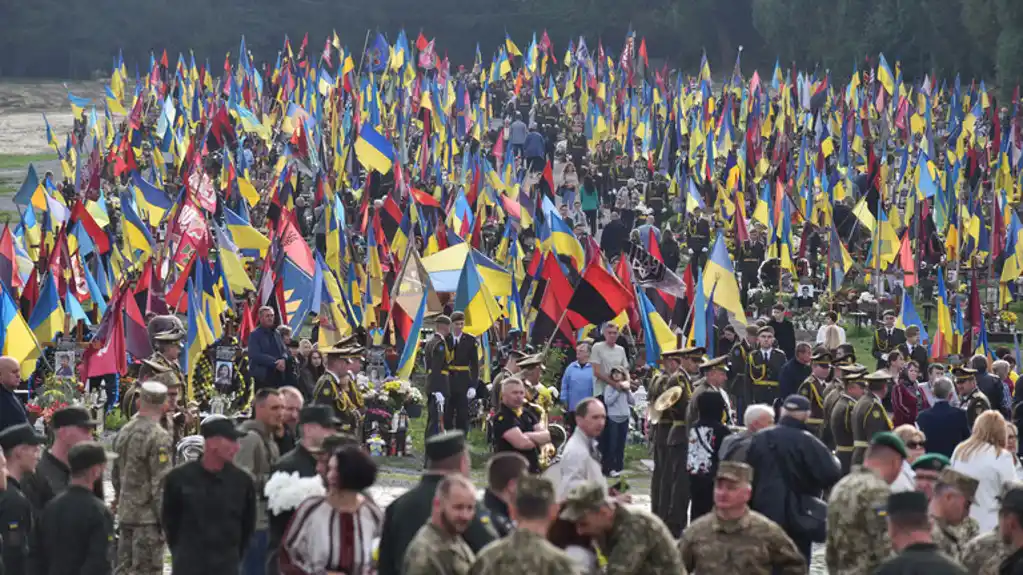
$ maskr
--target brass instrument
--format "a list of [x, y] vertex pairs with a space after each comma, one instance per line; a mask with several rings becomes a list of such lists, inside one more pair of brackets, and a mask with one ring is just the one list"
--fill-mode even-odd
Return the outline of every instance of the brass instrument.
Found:
[[655, 424], [659, 422], [663, 413], [672, 408], [682, 399], [684, 391], [681, 386], [676, 385], [671, 387], [667, 390], [659, 395], [651, 407], [650, 418], [651, 423]]

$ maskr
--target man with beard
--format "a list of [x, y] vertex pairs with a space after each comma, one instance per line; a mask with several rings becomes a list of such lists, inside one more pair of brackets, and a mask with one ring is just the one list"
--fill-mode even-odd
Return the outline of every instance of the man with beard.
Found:
[[402, 572], [406, 575], [468, 575], [475, 557], [472, 550], [462, 537], [473, 519], [476, 511], [475, 489], [470, 480], [462, 475], [449, 475], [439, 483], [433, 502], [430, 521], [420, 528], [410, 543], [404, 557]]

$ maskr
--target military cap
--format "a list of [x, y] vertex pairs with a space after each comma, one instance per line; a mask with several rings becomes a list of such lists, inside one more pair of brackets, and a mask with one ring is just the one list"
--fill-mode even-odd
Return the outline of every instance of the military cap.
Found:
[[716, 358], [704, 361], [699, 367], [700, 367], [701, 372], [713, 369], [719, 369], [726, 372], [729, 371], [728, 362], [728, 356], [721, 356]]
[[950, 468], [945, 468], [940, 473], [937, 479], [938, 484], [948, 486], [957, 490], [970, 502], [974, 501], [979, 484], [978, 480], [963, 473]]
[[845, 364], [836, 365], [836, 369], [842, 373], [843, 377], [847, 377], [853, 374], [865, 374], [867, 368], [861, 364], [855, 363], [845, 363]]
[[912, 469], [919, 477], [922, 473], [935, 479], [942, 470], [951, 465], [951, 463], [948, 457], [939, 453], [926, 453], [911, 464]]
[[885, 318], [890, 317], [894, 317], [897, 315], [895, 311], [891, 309], [890, 309], [883, 311], [882, 317]]
[[832, 356], [830, 352], [825, 349], [815, 350], [811, 358], [813, 363], [820, 365], [830, 366], [832, 362]]
[[525, 495], [533, 499], [541, 499], [549, 501], [553, 503], [555, 499], [555, 491], [554, 486], [550, 479], [540, 476], [527, 475], [518, 479], [516, 488], [517, 492], [517, 497]]
[[682, 357], [686, 357], [699, 358], [706, 354], [706, 348], [701, 346], [695, 346], [678, 350]]
[[465, 316], [464, 312], [460, 311], [456, 311], [451, 314], [450, 318], [452, 323], [461, 321], [464, 322], [465, 320]]
[[441, 314], [434, 318], [434, 325], [451, 325], [451, 319], [447, 315]]
[[517, 361], [517, 367], [524, 369], [529, 369], [534, 367], [538, 367], [543, 365], [543, 358], [541, 354], [535, 354], [526, 357]]
[[335, 347], [342, 348], [359, 345], [361, 345], [358, 334], [353, 333], [343, 338], [335, 343]]
[[1003, 492], [999, 498], [1000, 506], [1000, 510], [1019, 513], [1023, 513], [1023, 485], [1015, 483]]
[[775, 333], [773, 328], [769, 326], [763, 326], [757, 331], [758, 335], [766, 333], [769, 333], [773, 335]]
[[662, 352], [661, 357], [662, 360], [669, 359], [679, 359], [686, 356], [685, 351], [681, 349], [676, 349]]
[[157, 341], [179, 341], [184, 338], [187, 333], [180, 319], [172, 315], [158, 315], [152, 319], [147, 327], [151, 337]]
[[69, 451], [67, 456], [68, 464], [71, 473], [77, 473], [88, 469], [94, 466], [102, 464], [117, 458], [117, 454], [108, 452], [100, 443], [92, 441], [87, 441], [74, 445]]
[[513, 350], [508, 353], [508, 358], [517, 362], [522, 360], [529, 356], [529, 354], [522, 350]]
[[957, 381], [966, 381], [974, 378], [977, 372], [975, 369], [965, 367], [961, 366], [957, 366], [953, 368], [952, 373]]
[[54, 412], [51, 418], [50, 425], [51, 429], [59, 429], [65, 427], [95, 427], [99, 423], [93, 420], [88, 410], [80, 406], [69, 406]]
[[917, 491], [906, 491], [891, 493], [888, 498], [886, 508], [886, 512], [889, 517], [893, 516], [918, 514], [926, 514], [928, 507], [928, 500], [925, 493]]
[[20, 445], [40, 445], [44, 443], [45, 438], [41, 435], [37, 434], [32, 426], [26, 423], [10, 426], [0, 433], [0, 446], [4, 451], [8, 451]]
[[753, 469], [749, 464], [743, 462], [731, 461], [720, 461], [717, 472], [716, 479], [726, 479], [742, 483], [752, 483]]
[[464, 452], [466, 447], [466, 439], [464, 433], [458, 430], [451, 430], [432, 436], [426, 440], [425, 445], [426, 458], [433, 461], [441, 460]]
[[810, 411], [811, 405], [807, 398], [798, 394], [793, 394], [785, 398], [782, 408], [790, 412], [803, 412]]
[[863, 379], [867, 380], [868, 382], [873, 381], [889, 381], [893, 379], [893, 375], [886, 370], [880, 369], [868, 374], [863, 376]]
[[306, 424], [316, 424], [325, 427], [331, 428], [335, 427], [338, 423], [334, 410], [330, 405], [309, 405], [302, 408], [299, 413], [298, 423], [301, 425]]
[[893, 450], [901, 455], [904, 459], [908, 459], [908, 453], [904, 443], [898, 436], [891, 432], [879, 432], [874, 435], [870, 442], [870, 446], [882, 446]]
[[146, 381], [142, 383], [140, 391], [140, 398], [143, 402], [154, 405], [161, 404], [166, 401], [168, 392], [167, 386], [162, 383], [155, 381]]
[[574, 487], [568, 492], [560, 513], [560, 518], [567, 521], [577, 521], [587, 513], [598, 510], [609, 502], [608, 496], [605, 487], [594, 481], [587, 481]]
[[143, 359], [141, 362], [158, 374], [172, 371], [173, 369], [159, 362], [153, 361], [149, 359]]
[[205, 418], [200, 425], [200, 432], [204, 439], [208, 439], [216, 437], [222, 437], [236, 441], [246, 435], [246, 433], [237, 428], [231, 420], [223, 416], [216, 415]]

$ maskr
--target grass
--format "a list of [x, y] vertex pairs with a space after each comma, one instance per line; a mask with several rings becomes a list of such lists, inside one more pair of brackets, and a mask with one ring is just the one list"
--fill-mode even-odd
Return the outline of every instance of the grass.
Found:
[[39, 154], [29, 154], [25, 155], [19, 154], [0, 154], [0, 169], [6, 169], [27, 168], [29, 164], [47, 161], [52, 161], [57, 159], [56, 155], [52, 153], [43, 153]]

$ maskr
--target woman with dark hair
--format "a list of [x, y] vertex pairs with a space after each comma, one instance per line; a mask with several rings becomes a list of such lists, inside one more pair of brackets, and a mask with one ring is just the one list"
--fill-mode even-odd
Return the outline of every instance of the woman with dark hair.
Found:
[[327, 473], [327, 495], [310, 497], [299, 506], [287, 528], [280, 549], [280, 575], [330, 575], [335, 574], [358, 575], [371, 573], [373, 568], [373, 553], [383, 525], [383, 511], [363, 492], [374, 484], [377, 474], [377, 466], [368, 453], [357, 446], [349, 445], [338, 449], [329, 459]]
[[714, 483], [718, 465], [721, 446], [725, 437], [730, 434], [730, 430], [724, 423], [726, 415], [727, 405], [721, 393], [712, 391], [697, 395], [696, 401], [699, 418], [689, 431], [689, 446], [687, 454], [686, 470], [689, 476], [691, 496], [691, 522], [713, 509]]
[[318, 349], [311, 350], [302, 364], [300, 372], [300, 388], [306, 396], [307, 400], [311, 400], [311, 394], [316, 382], [325, 371], [322, 355]]

